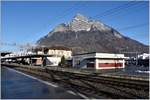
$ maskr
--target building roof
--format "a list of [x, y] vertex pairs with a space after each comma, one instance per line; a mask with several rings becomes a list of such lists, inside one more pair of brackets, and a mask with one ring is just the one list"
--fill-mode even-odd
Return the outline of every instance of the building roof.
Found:
[[97, 53], [95, 52], [89, 52], [87, 53], [75, 54], [73, 56], [81, 55], [92, 54]]
[[8, 54], [11, 54], [11, 52], [0, 52], [1, 56], [4, 56]]
[[69, 50], [70, 52], [71, 49], [67, 47], [61, 46], [51, 46], [53, 47], [49, 47], [49, 49], [62, 50]]
[[42, 57], [53, 57], [54, 55], [41, 54], [32, 54], [28, 55], [18, 56], [7, 57], [3, 57], [3, 59], [7, 59], [20, 58], [29, 58]]
[[119, 54], [117, 53], [106, 53], [94, 52], [89, 52], [87, 53], [75, 54], [73, 56], [79, 55], [83, 55], [92, 54], [97, 54], [95, 53], [100, 54]]
[[108, 58], [106, 59], [111, 58], [124, 58], [124, 54], [108, 53], [101, 53], [93, 52], [89, 52], [91, 53], [86, 53], [73, 55], [73, 56], [82, 57], [80, 56], [87, 58]]
[[34, 49], [36, 50], [40, 50], [44, 49], [44, 50], [48, 49], [55, 50], [62, 50], [71, 51], [71, 49], [67, 47], [61, 46], [54, 46], [44, 47], [38, 46]]

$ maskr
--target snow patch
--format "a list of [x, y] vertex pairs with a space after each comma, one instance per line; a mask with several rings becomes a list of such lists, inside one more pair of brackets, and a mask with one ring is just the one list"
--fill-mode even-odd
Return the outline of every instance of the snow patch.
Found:
[[144, 71], [138, 70], [135, 72], [142, 73], [148, 73], [146, 74], [150, 73], [150, 71]]

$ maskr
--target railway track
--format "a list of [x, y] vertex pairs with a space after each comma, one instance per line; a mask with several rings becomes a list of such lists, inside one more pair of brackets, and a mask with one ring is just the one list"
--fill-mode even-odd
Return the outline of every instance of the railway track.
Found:
[[[129, 81], [129, 83], [130, 84], [121, 82], [118, 79], [117, 81], [107, 80], [109, 79], [105, 80], [101, 79], [97, 80], [97, 78], [95, 79], [87, 77], [79, 77], [72, 75], [68, 75], [70, 74], [66, 75], [64, 76], [70, 76], [65, 78], [69, 78], [65, 80], [71, 79], [74, 80], [73, 83], [75, 80], [79, 80], [83, 82], [82, 83], [84, 82], [83, 86], [86, 86], [88, 83], [88, 85], [91, 89], [92, 92], [92, 90], [95, 91], [99, 91], [99, 93], [109, 94], [107, 97], [111, 95], [111, 98], [113, 95], [113, 98], [123, 98], [121, 97], [128, 98], [144, 98], [150, 96], [148, 95], [149, 91], [149, 88], [147, 83], [146, 85], [142, 83], [142, 86], [141, 83], [138, 87], [138, 84], [133, 85], [135, 84], [132, 81], [132, 87]], [[60, 76], [64, 74], [59, 74]], [[104, 87], [105, 89], [104, 89], [100, 87]], [[105, 88], [107, 87], [109, 87], [109, 88]], [[80, 82], [79, 84], [81, 84]]]
[[42, 75], [36, 76], [39, 74], [31, 72], [30, 72], [26, 70], [22, 70], [18, 69], [20, 71], [22, 71], [26, 73], [42, 79], [42, 80], [57, 82], [59, 86], [61, 86], [65, 88], [66, 89], [71, 90], [75, 92], [83, 94], [89, 97], [90, 98], [104, 98], [102, 99], [107, 98], [129, 98], [129, 95], [128, 97], [126, 96], [121, 95], [120, 93], [116, 93], [116, 90], [115, 93], [107, 91], [106, 90], [96, 89], [96, 87], [92, 86], [87, 86], [87, 84], [79, 84], [79, 82], [75, 82], [74, 80], [72, 81], [67, 81], [69, 80], [63, 77], [64, 78], [57, 78], [55, 75], [55, 80], [54, 80], [49, 77], [43, 77]]
[[124, 99], [148, 99], [149, 97], [149, 82], [147, 81], [138, 80], [117, 78], [102, 76], [90, 75], [75, 73], [58, 71], [54, 70], [44, 69], [38, 68], [34, 68], [28, 67], [30, 68], [22, 67], [15, 67], [16, 70], [19, 70], [29, 74], [47, 81], [51, 81], [55, 82], [60, 85], [66, 88], [67, 89], [71, 89], [72, 91], [81, 93], [89, 97], [90, 98], [103, 98]]
[[[149, 89], [148, 86], [149, 88], [149, 83], [146, 81], [139, 81], [141, 80], [137, 81], [139, 80], [124, 79], [109, 77], [101, 76], [97, 77], [87, 76], [83, 76], [77, 75], [78, 78], [82, 78], [81, 77], [85, 79], [85, 80], [92, 81], [96, 83], [100, 83], [107, 84], [116, 85], [121, 87], [125, 87], [137, 89], [141, 89], [141, 88], [146, 91], [150, 90]], [[76, 77], [72, 77], [70, 78], [74, 78]]]

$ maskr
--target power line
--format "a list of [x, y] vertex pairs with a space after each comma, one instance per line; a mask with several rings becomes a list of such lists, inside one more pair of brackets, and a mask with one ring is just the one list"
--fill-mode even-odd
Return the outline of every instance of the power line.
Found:
[[104, 16], [102, 17], [109, 15], [114, 12], [122, 9], [129, 6], [132, 6], [130, 5], [132, 1], [128, 1], [130, 2], [124, 4], [111, 9], [107, 10], [104, 12], [98, 14], [92, 17], [101, 17]]
[[[53, 23], [65, 17], [65, 16], [69, 15], [70, 12], [74, 12], [72, 11], [79, 8], [78, 6], [80, 5], [81, 7], [84, 7], [82, 6], [81, 5], [84, 5], [82, 3], [78, 2], [76, 3], [72, 6], [68, 8], [64, 11], [63, 10], [63, 14], [62, 12], [59, 16], [58, 14], [59, 18], [58, 16], [57, 20], [56, 19], [51, 21], [51, 24], [50, 22], [49, 26], [53, 24]], [[53, 35], [53, 34], [52, 32], [49, 36]]]
[[133, 25], [135, 26], [130, 26], [122, 28], [116, 29], [119, 30], [125, 30], [132, 29], [140, 27], [143, 27], [150, 24], [146, 23], [141, 23], [143, 24]]
[[[59, 20], [63, 18], [65, 17], [63, 16], [70, 15], [67, 13], [73, 12], [73, 10], [78, 8], [79, 5], [84, 5], [79, 2], [75, 4], [69, 8], [67, 8], [64, 12], [63, 10], [63, 14], [62, 12], [57, 19]], [[51, 24], [56, 21], [57, 20], [53, 20], [51, 23]]]
[[[116, 7], [106, 11], [105, 12], [101, 13], [101, 16], [105, 17], [104, 16], [108, 16], [108, 15], [111, 15], [112, 16], [111, 14], [115, 15], [114, 14], [117, 15], [117, 14], [120, 14], [120, 13], [115, 14], [117, 12], [121, 11], [121, 10], [129, 9], [130, 7], [138, 6], [139, 3], [136, 2], [136, 3], [131, 4], [132, 1], [129, 2], [120, 6]], [[78, 21], [83, 22], [82, 20], [78, 20]], [[93, 17], [100, 15], [98, 14]], [[114, 12], [114, 13], [110, 13], [110, 12]], [[107, 14], [109, 12], [109, 14]], [[104, 15], [102, 15], [104, 13]], [[115, 11], [115, 12], [114, 11]], [[91, 18], [91, 17], [90, 18]], [[110, 17], [109, 17], [110, 18]]]
[[[122, 15], [120, 16], [126, 15], [127, 16], [132, 14], [134, 13], [139, 13], [139, 11], [144, 10], [142, 9], [146, 7], [144, 6], [140, 6], [140, 10], [139, 8], [138, 12], [134, 11], [131, 12], [133, 13], [130, 12], [128, 11], [123, 12], [123, 14], [119, 13], [115, 14], [112, 18], [112, 15], [111, 17], [107, 17], [107, 20], [109, 20], [113, 19], [114, 16], [117, 16]], [[128, 14], [130, 13], [131, 13], [131, 14]], [[135, 8], [135, 7], [134, 6], [134, 8]], [[117, 18], [117, 20], [118, 20], [118, 19]]]
[[[123, 12], [129, 12], [129, 10], [131, 10], [134, 6], [134, 10], [136, 8], [143, 8], [140, 6], [144, 5], [141, 3], [135, 3], [133, 4], [128, 6], [114, 12], [107, 15], [101, 17], [105, 17], [111, 15], [111, 17], [109, 17], [110, 19], [113, 15], [114, 16], [121, 14], [123, 9], [124, 11]], [[131, 9], [131, 7], [132, 7], [132, 8]]]
[[35, 47], [37, 45], [29, 43], [25, 44], [12, 43], [2, 42], [1, 41], [0, 45], [5, 46], [11, 46], [21, 48], [27, 49], [28, 48]]
[[[120, 6], [114, 8], [106, 11], [102, 13], [104, 13], [105, 14], [100, 16], [107, 16], [111, 14], [115, 14], [114, 13], [110, 13], [115, 11], [117, 12], [120, 11], [124, 9], [130, 9], [128, 8], [132, 7], [136, 5], [136, 6], [140, 3], [135, 2], [137, 3], [133, 3], [131, 4], [132, 1], [129, 2]], [[137, 25], [123, 28], [121, 28], [121, 30], [134, 28], [138, 27], [142, 27], [146, 25], [140, 24], [142, 25]], [[65, 18], [63, 17], [59, 16], [61, 17], [59, 18]], [[69, 11], [65, 12], [68, 13], [68, 12]], [[71, 11], [73, 8], [70, 10]], [[97, 16], [100, 14], [96, 15]], [[120, 30], [119, 28], [118, 30]], [[108, 13], [110, 14], [107, 14]], [[64, 15], [65, 15], [65, 14], [64, 13]], [[79, 21], [80, 21], [80, 20], [79, 19]], [[82, 23], [82, 20], [81, 21]]]
[[17, 44], [15, 43], [11, 43], [1, 42], [1, 45], [10, 46], [17, 46]]
[[[138, 4], [137, 2], [135, 3], [131, 3], [134, 1], [130, 1], [127, 3], [114, 8], [108, 10], [100, 14], [95, 15], [94, 17], [99, 16], [103, 16], [101, 17], [107, 16], [115, 13], [113, 13], [114, 11], [116, 13], [117, 12], [121, 10], [126, 9], [130, 7]], [[59, 19], [65, 18], [64, 17], [67, 13], [71, 13], [69, 12], [73, 10], [77, 7], [76, 4], [70, 8], [67, 9], [62, 15], [63, 16], [59, 16]], [[77, 4], [79, 4], [78, 2]], [[79, 19], [79, 21], [80, 21], [80, 20]]]

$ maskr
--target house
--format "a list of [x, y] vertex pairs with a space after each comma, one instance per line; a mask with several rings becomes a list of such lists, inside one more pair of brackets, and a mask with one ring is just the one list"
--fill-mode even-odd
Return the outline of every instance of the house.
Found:
[[89, 53], [79, 54], [73, 55], [73, 67], [83, 68], [87, 68], [102, 69], [109, 69], [120, 68], [124, 68], [125, 66], [124, 54], [116, 54], [104, 53], [100, 53], [93, 52]]
[[35, 50], [34, 51], [38, 54], [44, 54], [53, 55], [58, 57], [62, 57], [63, 56], [67, 59], [71, 59], [72, 55], [72, 50], [66, 47], [60, 46], [53, 46], [51, 47], [39, 47], [35, 48]]
[[[54, 66], [58, 66], [58, 65], [61, 60], [62, 56], [64, 56], [66, 60], [71, 60], [72, 58], [72, 50], [66, 47], [60, 46], [52, 46], [50, 47], [38, 47], [34, 49], [34, 52], [39, 55], [42, 54], [51, 55], [51, 57], [47, 57], [46, 60], [46, 65]], [[42, 64], [41, 58], [37, 58], [36, 63], [40, 64], [41, 62]]]

